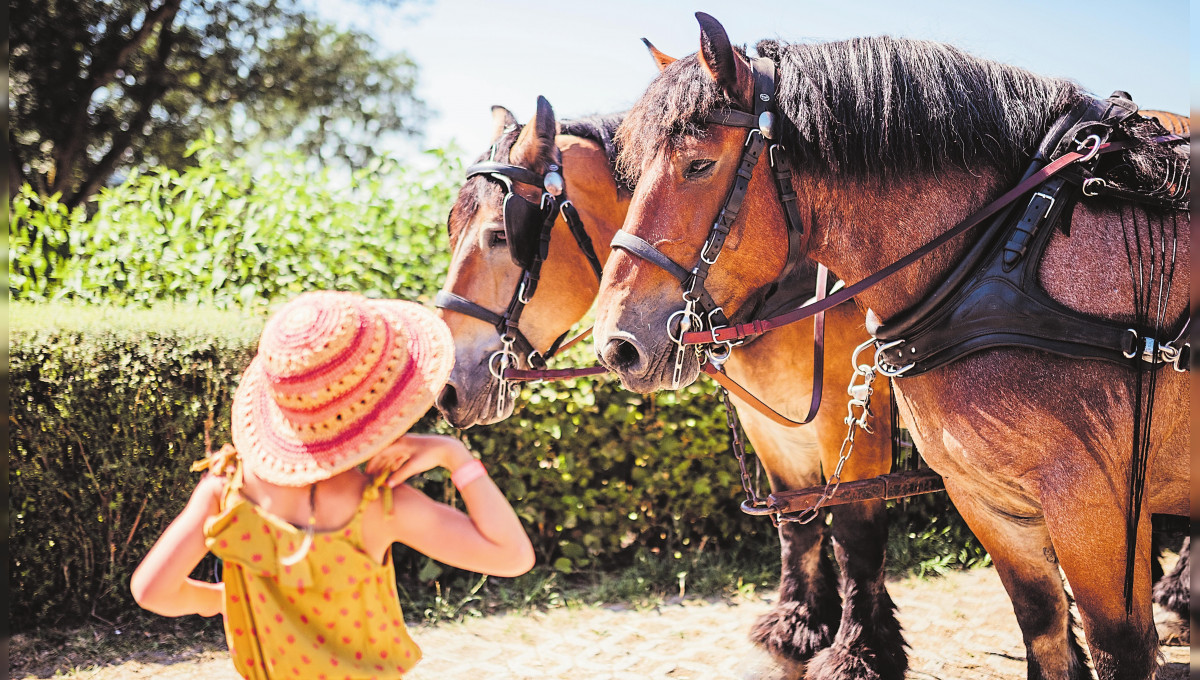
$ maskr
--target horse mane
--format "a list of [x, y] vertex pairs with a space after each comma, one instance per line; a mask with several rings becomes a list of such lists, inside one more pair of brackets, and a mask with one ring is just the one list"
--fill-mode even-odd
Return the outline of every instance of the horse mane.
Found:
[[[1073, 81], [1040, 76], [1016, 67], [975, 57], [947, 44], [879, 36], [824, 43], [790, 44], [767, 39], [756, 44], [757, 53], [776, 62], [778, 108], [785, 119], [781, 142], [797, 167], [855, 177], [889, 179], [912, 173], [931, 173], [950, 167], [970, 169], [983, 164], [1012, 175], [1021, 171], [1054, 120], [1086, 95]], [[663, 146], [677, 143], [683, 136], [704, 135], [703, 116], [732, 103], [705, 71], [696, 54], [672, 63], [658, 76], [628, 114], [616, 137], [622, 151], [618, 164], [624, 176], [636, 182], [641, 166]]]
[[626, 116], [626, 112], [608, 114], [596, 114], [575, 119], [564, 120], [559, 123], [560, 134], [573, 135], [593, 141], [603, 148], [610, 167], [617, 179], [618, 189], [632, 193], [633, 186], [623, 180], [623, 175], [617, 171], [620, 148], [616, 135], [619, 126]]

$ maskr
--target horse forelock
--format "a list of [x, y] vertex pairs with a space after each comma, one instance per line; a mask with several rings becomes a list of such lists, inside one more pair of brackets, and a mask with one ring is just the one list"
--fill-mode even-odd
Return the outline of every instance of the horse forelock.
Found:
[[[458, 243], [464, 235], [464, 228], [471, 223], [481, 206], [480, 199], [484, 192], [495, 192], [496, 197], [502, 197], [503, 193], [497, 183], [482, 176], [477, 175], [466, 179], [459, 192], [447, 218], [447, 226], [450, 245], [452, 251], [457, 248]], [[506, 132], [493, 142], [495, 152], [492, 147], [475, 159], [474, 163], [492, 160], [499, 162], [508, 162], [513, 147], [523, 126], [519, 125]]]
[[[777, 104], [784, 119], [782, 144], [796, 166], [816, 172], [875, 178], [899, 177], [911, 172], [935, 172], [947, 167], [970, 169], [982, 164], [1005, 173], [1019, 173], [1054, 120], [1085, 95], [1073, 81], [1038, 76], [1023, 69], [975, 57], [952, 46], [934, 42], [879, 36], [824, 43], [792, 44], [768, 40], [757, 43], [756, 53], [777, 63]], [[667, 66], [632, 109], [617, 134], [622, 147], [619, 167], [628, 179], [636, 181], [644, 164], [664, 147], [670, 148], [683, 136], [704, 134], [703, 117], [731, 102], [710, 77], [695, 54]]]
[[665, 146], [670, 148], [685, 136], [702, 135], [704, 130], [703, 118], [711, 112], [731, 105], [731, 101], [709, 76], [697, 55], [693, 54], [679, 59], [666, 67], [651, 83], [647, 90], [625, 117], [617, 131], [616, 140], [620, 150], [617, 162], [617, 168], [623, 180], [634, 186], [640, 177], [643, 166]]

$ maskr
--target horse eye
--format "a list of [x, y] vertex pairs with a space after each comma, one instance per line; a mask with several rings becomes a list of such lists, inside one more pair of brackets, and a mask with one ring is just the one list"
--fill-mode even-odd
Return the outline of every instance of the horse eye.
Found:
[[495, 229], [497, 230], [492, 230], [487, 233], [487, 242], [489, 247], [497, 247], [506, 243], [506, 237], [505, 232], [501, 229]]
[[702, 176], [712, 169], [715, 165], [715, 161], [710, 159], [699, 159], [691, 162], [684, 174], [686, 178], [694, 178]]

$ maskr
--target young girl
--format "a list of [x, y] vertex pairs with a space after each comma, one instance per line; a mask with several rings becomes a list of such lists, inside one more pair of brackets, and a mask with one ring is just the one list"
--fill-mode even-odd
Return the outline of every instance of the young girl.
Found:
[[[390, 545], [398, 541], [446, 564], [492, 575], [517, 576], [533, 566], [533, 550], [516, 514], [482, 467], [458, 441], [447, 437], [404, 434], [428, 410], [447, 379], [453, 359], [452, 339], [444, 323], [425, 308], [409, 302], [370, 300], [352, 293], [319, 292], [301, 295], [281, 308], [266, 324], [257, 352], [234, 394], [232, 444], [193, 467], [208, 470], [183, 511], [164, 532], [132, 576], [132, 593], [142, 607], [166, 616], [224, 614], [227, 639], [236, 668], [246, 678], [394, 678], [416, 665], [421, 653], [405, 629], [396, 590]], [[400, 483], [437, 466], [447, 468], [466, 505], [467, 515]], [[223, 583], [215, 584], [189, 579], [189, 574], [209, 550], [225, 561]]]

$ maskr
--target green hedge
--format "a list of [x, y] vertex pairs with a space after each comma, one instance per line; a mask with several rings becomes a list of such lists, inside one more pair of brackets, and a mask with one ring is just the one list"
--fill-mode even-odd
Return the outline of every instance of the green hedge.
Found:
[[[146, 310], [55, 304], [18, 304], [11, 307], [10, 376], [12, 407], [10, 461], [13, 520], [10, 534], [12, 619], [18, 629], [76, 620], [91, 615], [112, 618], [133, 609], [127, 578], [169, 520], [182, 508], [198, 476], [187, 469], [191, 462], [228, 440], [229, 402], [239, 374], [252, 356], [264, 315], [171, 307]], [[678, 392], [645, 397], [621, 390], [615, 382], [581, 380], [526, 386], [516, 415], [501, 424], [467, 431], [468, 438], [526, 524], [541, 563], [558, 574], [589, 573], [656, 560], [684, 560], [752, 547], [771, 560], [777, 534], [768, 521], [738, 512], [741, 491], [723, 417], [708, 380]], [[984, 555], [941, 494], [893, 510], [892, 554], [902, 565], [938, 569], [977, 561]], [[440, 580], [461, 593], [471, 579], [404, 548], [396, 548], [397, 570], [409, 612], [420, 613]], [[430, 472], [421, 487], [436, 498], [453, 500], [453, 488], [440, 472]], [[414, 429], [448, 431], [432, 412]]]
[[[175, 309], [138, 310], [54, 305], [12, 307], [10, 376], [13, 410], [10, 456], [14, 518], [11, 537], [13, 617], [18, 626], [72, 619], [91, 614], [110, 617], [132, 607], [126, 582], [134, 566], [186, 499], [198, 475], [188, 472], [189, 463], [203, 456], [207, 440], [216, 447], [228, 439], [228, 405], [239, 373], [252, 355], [262, 318], [240, 313]], [[503, 424], [470, 432], [469, 437], [530, 530], [540, 560], [561, 572], [620, 564], [639, 550], [674, 553], [711, 536], [710, 544], [769, 539], [774, 533], [769, 524], [738, 514], [736, 465], [720, 454], [726, 447], [722, 416], [701, 387], [648, 400], [609, 384], [582, 382], [525, 389], [523, 409]], [[408, 551], [397, 551], [399, 569], [411, 586], [437, 578], [441, 569]], [[425, 491], [449, 498], [453, 488], [433, 473]], [[438, 428], [432, 412], [418, 427], [427, 430]]]

